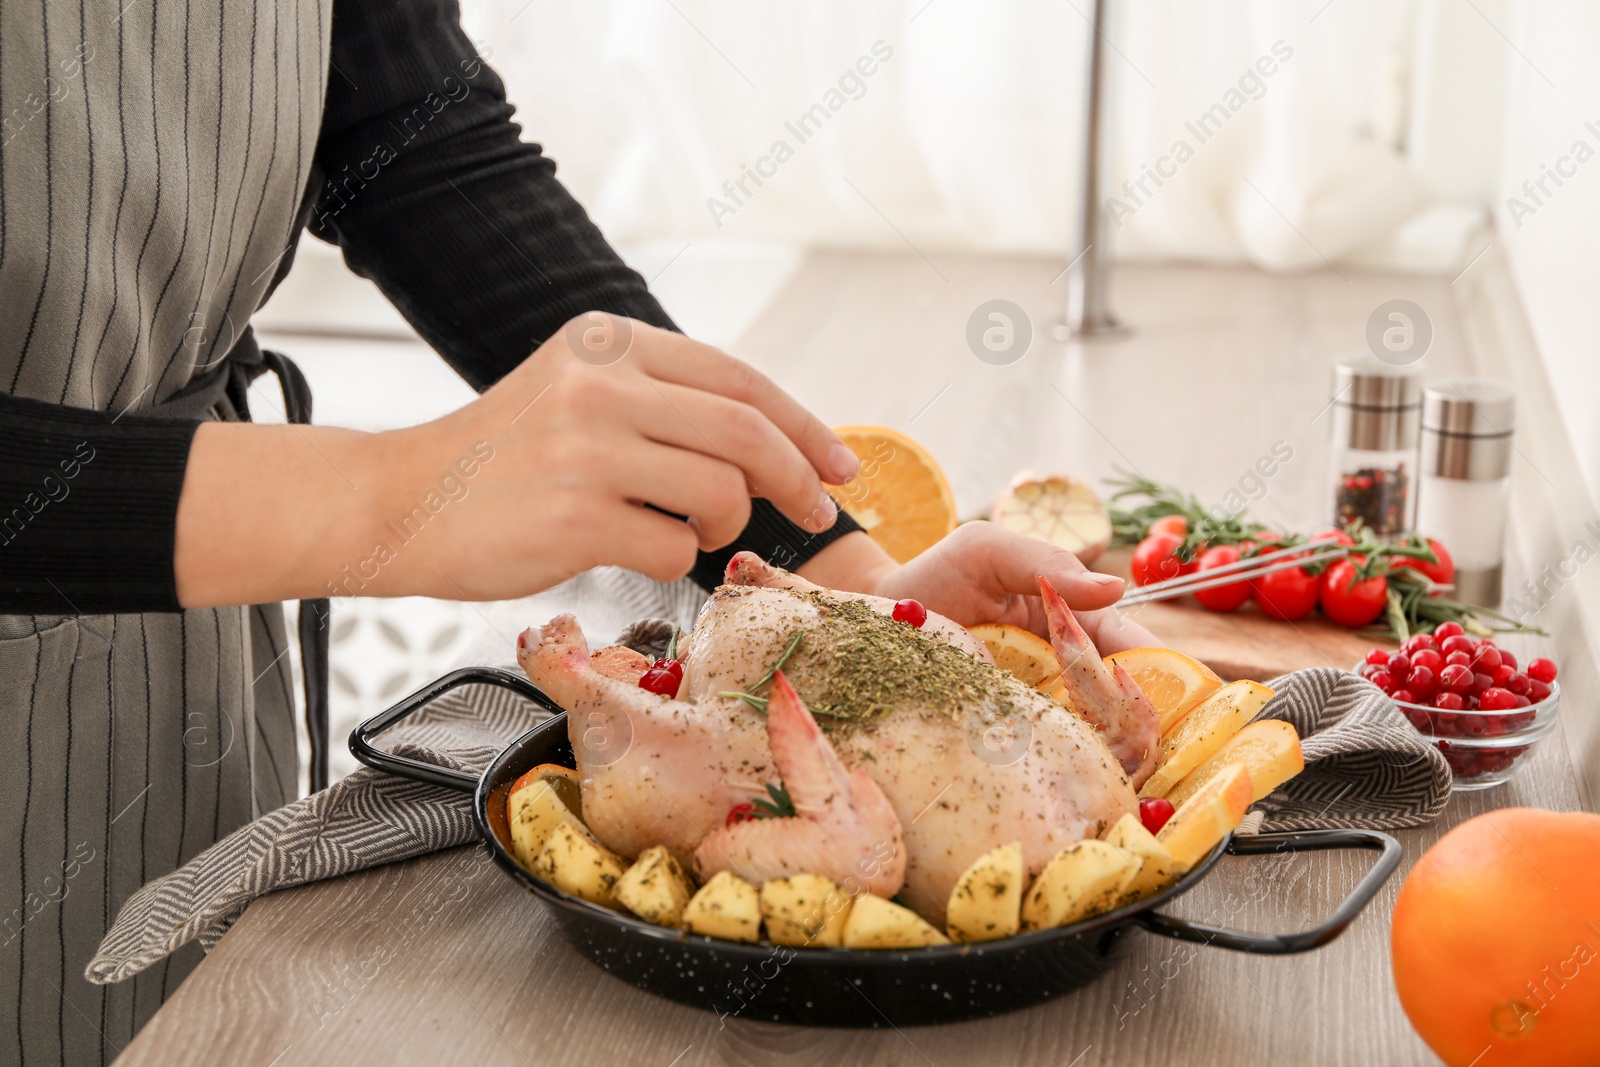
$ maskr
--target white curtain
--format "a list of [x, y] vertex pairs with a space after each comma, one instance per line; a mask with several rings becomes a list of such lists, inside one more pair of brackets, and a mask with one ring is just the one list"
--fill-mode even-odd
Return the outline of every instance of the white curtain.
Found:
[[[616, 242], [717, 237], [859, 247], [1067, 252], [1075, 248], [1091, 0], [808, 0], [760, 5], [723, 0], [466, 0], [465, 23], [508, 83], [528, 139], [544, 142], [566, 181]], [[1106, 27], [1111, 147], [1104, 174], [1119, 256], [1256, 263], [1272, 269], [1317, 268], [1380, 242], [1429, 201], [1425, 183], [1403, 155], [1415, 13], [1414, 0], [1226, 0], [1116, 0]], [[1181, 140], [1193, 153], [1177, 163], [1173, 150]], [[1169, 173], [1158, 188], [1150, 171]]]

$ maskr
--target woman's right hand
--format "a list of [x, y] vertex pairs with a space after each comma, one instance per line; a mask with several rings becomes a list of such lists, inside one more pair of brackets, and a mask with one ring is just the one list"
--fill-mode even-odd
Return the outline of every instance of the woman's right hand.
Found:
[[179, 597], [186, 606], [247, 603], [307, 596], [420, 595], [457, 599], [503, 599], [539, 591], [594, 566], [613, 563], [667, 581], [688, 573], [697, 551], [728, 545], [748, 523], [751, 496], [767, 497], [790, 520], [819, 533], [837, 518], [822, 478], [838, 485], [855, 475], [856, 457], [829, 429], [763, 375], [716, 349], [635, 321], [595, 312], [577, 317], [474, 403], [426, 425], [374, 435], [330, 428], [207, 423], [196, 434], [180, 502], [175, 555]]

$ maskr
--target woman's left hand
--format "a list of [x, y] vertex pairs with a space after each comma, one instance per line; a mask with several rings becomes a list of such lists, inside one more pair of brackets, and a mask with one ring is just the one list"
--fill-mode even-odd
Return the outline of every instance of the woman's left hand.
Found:
[[1066, 601], [1101, 654], [1160, 643], [1144, 626], [1122, 616], [1113, 606], [1125, 588], [1122, 579], [1089, 571], [1071, 552], [980, 520], [963, 524], [931, 548], [903, 565], [895, 563], [864, 535], [850, 535], [831, 544], [799, 570], [802, 575], [817, 583], [895, 599], [916, 599], [927, 608], [966, 626], [990, 622], [1012, 623], [1047, 636], [1043, 605], [1038, 593], [1038, 577], [1045, 576]]

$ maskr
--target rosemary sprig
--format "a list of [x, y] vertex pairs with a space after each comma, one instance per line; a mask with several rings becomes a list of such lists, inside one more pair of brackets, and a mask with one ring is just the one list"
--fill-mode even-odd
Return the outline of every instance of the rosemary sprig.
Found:
[[799, 629], [794, 635], [776, 661], [764, 674], [760, 679], [742, 691], [720, 691], [719, 696], [742, 700], [759, 713], [765, 715], [770, 698], [757, 696], [756, 692], [771, 682], [776, 673], [785, 666], [796, 650], [805, 633], [804, 629]]
[[768, 783], [766, 787], [770, 800], [758, 798], [753, 801], [756, 818], [781, 818], [797, 816], [797, 811], [785, 786]]
[[[1428, 540], [1414, 533], [1399, 541], [1383, 541], [1357, 519], [1344, 529], [1355, 542], [1345, 554], [1355, 565], [1352, 583], [1380, 576], [1389, 580], [1389, 599], [1381, 619], [1395, 639], [1403, 641], [1412, 634], [1430, 632], [1443, 621], [1457, 621], [1466, 630], [1479, 635], [1510, 632], [1545, 633], [1498, 612], [1448, 597], [1448, 588], [1439, 585], [1415, 568], [1394, 565], [1402, 557], [1435, 564], [1439, 561]], [[1107, 502], [1115, 545], [1132, 545], [1148, 536], [1150, 524], [1167, 515], [1179, 515], [1187, 521], [1188, 535], [1174, 554], [1186, 564], [1208, 545], [1254, 543], [1242, 551], [1245, 557], [1305, 543], [1308, 538], [1296, 533], [1263, 540], [1265, 527], [1238, 514], [1229, 516], [1208, 508], [1191, 493], [1118, 468], [1116, 477], [1106, 480], [1115, 490]], [[1329, 559], [1301, 567], [1309, 574], [1319, 574], [1337, 560]]]
[[769, 699], [753, 695], [744, 691], [722, 691], [718, 694], [724, 697], [742, 700], [759, 713], [765, 715], [769, 701]]

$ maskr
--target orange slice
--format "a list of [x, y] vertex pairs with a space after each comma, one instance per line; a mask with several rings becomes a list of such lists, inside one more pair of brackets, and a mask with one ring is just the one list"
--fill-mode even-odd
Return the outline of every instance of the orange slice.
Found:
[[990, 623], [969, 627], [970, 632], [984, 642], [999, 667], [1010, 672], [1025, 684], [1050, 693], [1060, 679], [1061, 669], [1051, 646], [1047, 641], [1030, 631], [1012, 624]]
[[935, 459], [919, 444], [895, 430], [879, 426], [845, 426], [834, 430], [862, 463], [856, 478], [846, 486], [829, 487], [842, 508], [897, 562], [906, 562], [942, 539], [957, 526], [956, 503], [948, 481]]
[[1186, 775], [1165, 797], [1176, 806], [1181, 806], [1221, 772], [1234, 763], [1242, 763], [1249, 771], [1253, 789], [1252, 802], [1262, 799], [1283, 783], [1304, 770], [1304, 760], [1297, 731], [1290, 723], [1275, 719], [1262, 719], [1247, 725], [1234, 735], [1212, 756]]
[[1097, 558], [1109, 543], [1112, 533], [1110, 519], [1095, 490], [1087, 481], [1072, 475], [1041, 476], [1026, 470], [1018, 473], [997, 501], [990, 519], [1000, 526], [1050, 543], [1074, 553], [1087, 564]]
[[1120, 652], [1104, 658], [1108, 665], [1119, 664], [1127, 671], [1154, 706], [1158, 714], [1160, 732], [1164, 735], [1205, 699], [1222, 686], [1222, 680], [1205, 665], [1190, 657], [1169, 648], [1145, 647]]
[[1169, 851], [1176, 872], [1182, 873], [1204, 858], [1219, 841], [1237, 827], [1249, 805], [1254, 792], [1248, 769], [1243, 763], [1232, 763], [1214, 776], [1177, 809], [1157, 836], [1158, 842]]

